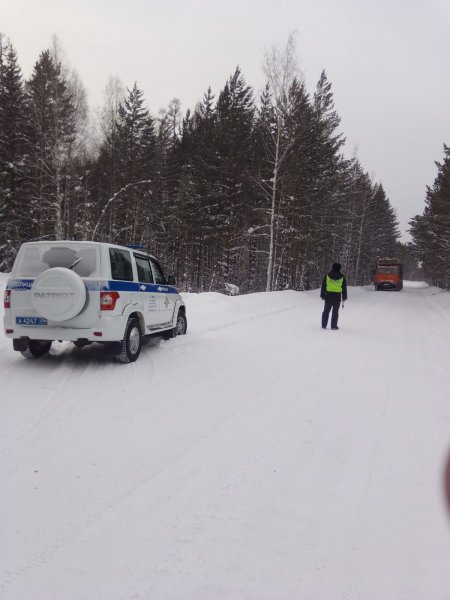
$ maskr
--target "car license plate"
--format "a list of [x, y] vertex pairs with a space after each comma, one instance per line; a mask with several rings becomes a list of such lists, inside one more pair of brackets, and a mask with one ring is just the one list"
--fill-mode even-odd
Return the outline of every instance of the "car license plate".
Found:
[[16, 324], [20, 325], [31, 326], [44, 326], [48, 325], [48, 320], [44, 318], [36, 317], [16, 317]]

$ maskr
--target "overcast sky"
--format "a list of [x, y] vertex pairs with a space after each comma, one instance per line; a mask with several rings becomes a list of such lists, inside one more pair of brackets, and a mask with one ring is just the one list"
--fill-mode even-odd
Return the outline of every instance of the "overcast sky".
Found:
[[143, 91], [153, 116], [174, 97], [181, 99], [183, 111], [194, 107], [209, 85], [217, 94], [238, 65], [258, 95], [265, 82], [261, 66], [265, 49], [285, 44], [290, 31], [297, 30], [298, 62], [309, 91], [313, 90], [323, 68], [332, 84], [336, 109], [341, 117], [341, 128], [347, 139], [345, 154], [357, 155], [363, 166], [375, 180], [382, 183], [397, 213], [403, 235], [411, 217], [423, 211], [426, 185], [432, 185], [437, 173], [434, 162], [443, 160], [443, 142], [450, 146], [450, 0], [222, 0], [39, 0], [0, 0], [0, 31], [10, 38], [17, 51], [24, 76], [29, 77], [40, 52], [50, 45], [52, 36], [57, 34], [72, 67], [76, 69], [88, 92], [91, 107], [101, 106], [103, 90], [110, 75], [117, 76], [130, 88], [135, 80]]

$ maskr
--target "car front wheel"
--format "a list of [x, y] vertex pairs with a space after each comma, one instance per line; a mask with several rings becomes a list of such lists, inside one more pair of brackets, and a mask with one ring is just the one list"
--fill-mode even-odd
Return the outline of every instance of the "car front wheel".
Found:
[[127, 363], [136, 361], [140, 353], [142, 345], [142, 334], [139, 322], [137, 318], [129, 318], [127, 324], [123, 340], [121, 342], [121, 350], [117, 357], [118, 362]]
[[186, 334], [187, 330], [187, 319], [185, 313], [179, 310], [177, 317], [177, 319], [175, 327], [163, 333], [163, 339], [167, 340], [175, 337], [178, 335], [182, 335]]

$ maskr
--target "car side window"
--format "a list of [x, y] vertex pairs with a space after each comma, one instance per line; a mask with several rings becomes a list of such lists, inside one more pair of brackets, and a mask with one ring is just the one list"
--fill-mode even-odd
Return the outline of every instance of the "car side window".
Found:
[[110, 248], [109, 250], [111, 267], [111, 275], [113, 280], [133, 281], [132, 265], [131, 260], [131, 256], [129, 251]]
[[153, 269], [154, 276], [154, 280], [155, 284], [166, 284], [166, 279], [162, 270], [158, 263], [154, 260], [150, 259], [151, 264]]
[[150, 264], [148, 258], [140, 257], [135, 255], [136, 264], [137, 268], [139, 282], [148, 283], [153, 283], [153, 276]]

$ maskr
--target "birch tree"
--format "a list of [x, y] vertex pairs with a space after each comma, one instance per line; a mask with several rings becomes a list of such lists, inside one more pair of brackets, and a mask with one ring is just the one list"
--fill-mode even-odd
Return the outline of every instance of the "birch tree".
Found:
[[275, 47], [266, 53], [264, 58], [263, 69], [266, 76], [273, 101], [273, 111], [274, 121], [270, 123], [261, 122], [267, 131], [266, 146], [267, 160], [271, 169], [271, 176], [269, 181], [261, 182], [266, 195], [270, 195], [269, 221], [270, 219], [268, 258], [266, 286], [266, 291], [273, 290], [273, 284], [276, 226], [276, 210], [280, 184], [280, 170], [289, 150], [290, 140], [285, 134], [285, 121], [289, 109], [288, 94], [294, 80], [298, 74], [298, 68], [296, 58], [296, 50], [295, 33], [293, 32], [289, 35], [286, 45], [283, 49]]
[[[99, 239], [114, 239], [115, 205], [111, 206], [110, 210], [104, 211], [105, 204], [109, 206], [108, 201], [120, 188], [119, 150], [118, 145], [118, 130], [119, 108], [125, 97], [125, 89], [119, 77], [110, 76], [103, 91], [104, 104], [98, 112], [99, 138], [99, 146], [98, 155], [92, 166], [91, 188], [92, 204], [89, 213], [89, 217], [92, 223], [96, 223], [95, 228], [96, 235], [100, 235]], [[103, 215], [107, 211], [107, 219], [103, 220]], [[100, 218], [101, 228], [98, 223]]]

